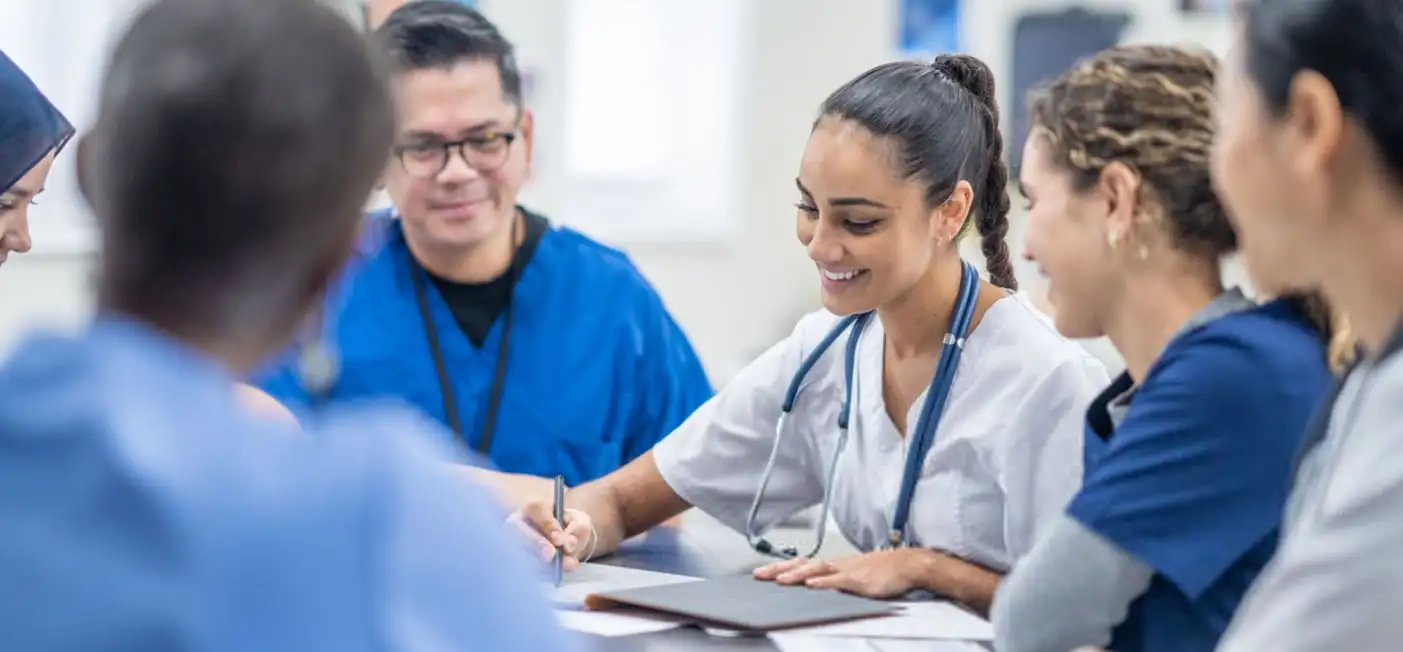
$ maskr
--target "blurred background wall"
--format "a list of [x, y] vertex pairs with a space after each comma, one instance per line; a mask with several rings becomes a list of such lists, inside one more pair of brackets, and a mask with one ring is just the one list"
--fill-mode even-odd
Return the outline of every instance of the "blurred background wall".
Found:
[[[627, 250], [657, 287], [693, 341], [712, 375], [721, 382], [756, 354], [789, 332], [798, 316], [817, 307], [815, 272], [794, 237], [793, 177], [816, 108], [828, 92], [871, 65], [912, 54], [901, 46], [902, 11], [898, 0], [482, 0], [478, 4], [518, 45], [539, 127], [536, 177], [526, 200], [556, 218]], [[76, 325], [90, 313], [93, 230], [74, 186], [71, 149], [61, 157], [46, 194], [31, 214], [36, 246], [30, 255], [12, 257], [0, 276], [0, 349], [32, 325]], [[143, 0], [5, 0], [0, 3], [0, 44], [81, 127], [90, 122], [100, 64], [112, 36]], [[1016, 26], [1030, 12], [1057, 12], [1076, 6], [1126, 18], [1123, 40], [1193, 44], [1219, 50], [1230, 28], [1222, 14], [1185, 12], [1182, 0], [1136, 0], [1069, 3], [1052, 0], [964, 0], [954, 25], [959, 49], [984, 58], [1001, 78], [1006, 122], [1024, 106], [1011, 92]], [[1041, 284], [1034, 269], [1021, 262], [1017, 272], [1026, 290], [1037, 294]], [[1016, 201], [1011, 247], [1021, 255], [1021, 202]], [[1102, 341], [1085, 344], [1115, 367], [1121, 363]], [[360, 18], [356, 2], [337, 0], [354, 20]], [[1009, 142], [1008, 151], [1016, 158], [1022, 143]]]

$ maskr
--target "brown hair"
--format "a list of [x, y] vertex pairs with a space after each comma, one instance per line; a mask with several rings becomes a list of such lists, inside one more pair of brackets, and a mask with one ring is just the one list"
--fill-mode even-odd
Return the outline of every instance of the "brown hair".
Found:
[[1214, 130], [1213, 111], [1216, 62], [1211, 54], [1159, 46], [1121, 46], [1084, 59], [1029, 98], [1034, 137], [1046, 138], [1051, 146], [1053, 163], [1072, 172], [1074, 188], [1085, 191], [1096, 184], [1104, 167], [1115, 161], [1129, 167], [1142, 177], [1146, 196], [1162, 210], [1162, 221], [1177, 247], [1212, 261], [1236, 249], [1236, 237], [1210, 182], [1208, 160]]
[[1292, 292], [1284, 294], [1282, 298], [1291, 301], [1301, 313], [1305, 314], [1320, 332], [1327, 343], [1327, 361], [1332, 371], [1336, 373], [1343, 372], [1355, 362], [1358, 356], [1358, 342], [1348, 318], [1344, 313], [1333, 310], [1321, 293], [1313, 291], [1309, 292]]
[[[1208, 161], [1214, 134], [1214, 92], [1217, 62], [1213, 54], [1163, 46], [1121, 46], [1087, 57], [1029, 97], [1033, 137], [1045, 138], [1051, 146], [1053, 163], [1072, 172], [1074, 189], [1085, 191], [1095, 185], [1106, 165], [1116, 161], [1134, 170], [1143, 179], [1145, 196], [1160, 207], [1162, 225], [1178, 249], [1213, 262], [1237, 249], [1237, 237], [1212, 186]], [[1354, 359], [1354, 342], [1346, 318], [1333, 312], [1319, 292], [1287, 292], [1283, 295], [1308, 317], [1328, 344], [1331, 367], [1338, 370]]]

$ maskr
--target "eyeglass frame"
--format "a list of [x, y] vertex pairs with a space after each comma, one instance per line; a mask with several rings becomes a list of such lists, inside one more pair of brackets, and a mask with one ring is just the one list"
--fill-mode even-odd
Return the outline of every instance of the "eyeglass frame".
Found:
[[[423, 179], [434, 179], [447, 168], [455, 148], [460, 159], [471, 168], [480, 173], [490, 173], [501, 169], [510, 158], [512, 146], [520, 136], [518, 126], [506, 131], [472, 135], [458, 140], [416, 145], [396, 145], [391, 149], [404, 172], [412, 177]], [[405, 159], [406, 151], [419, 148], [431, 148], [441, 153], [441, 161], [433, 171], [422, 174], [417, 174], [411, 170]], [[480, 148], [489, 146], [493, 141], [502, 141], [502, 149], [500, 155], [500, 160], [491, 165], [477, 165], [469, 157], [469, 150], [482, 155]]]

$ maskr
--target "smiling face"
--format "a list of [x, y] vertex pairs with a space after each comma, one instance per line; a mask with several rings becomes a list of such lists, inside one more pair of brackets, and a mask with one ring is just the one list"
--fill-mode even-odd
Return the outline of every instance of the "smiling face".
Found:
[[1048, 300], [1054, 308], [1054, 321], [1060, 333], [1070, 338], [1092, 338], [1104, 335], [1104, 325], [1124, 290], [1124, 271], [1110, 251], [1108, 239], [1108, 203], [1092, 189], [1078, 191], [1073, 184], [1073, 173], [1052, 163], [1052, 146], [1047, 136], [1034, 131], [1024, 147], [1020, 169], [1020, 187], [1028, 203], [1028, 219], [1025, 238], [1025, 258], [1036, 263], [1048, 282]]
[[967, 182], [960, 182], [955, 191], [956, 210], [932, 209], [925, 200], [926, 188], [916, 179], [902, 179], [891, 171], [892, 147], [854, 122], [826, 117], [818, 122], [804, 151], [797, 180], [798, 192], [797, 236], [816, 265], [820, 279], [822, 303], [831, 312], [842, 315], [869, 311], [900, 298], [930, 272], [935, 256], [955, 254], [940, 249], [939, 242], [949, 242], [965, 217], [972, 192]]
[[50, 152], [13, 185], [0, 194], [0, 266], [5, 263], [10, 253], [27, 253], [32, 245], [28, 224], [28, 209], [35, 202], [35, 198], [44, 191], [44, 186], [55, 157], [55, 152]]
[[[408, 236], [425, 245], [440, 248], [469, 248], [505, 230], [514, 214], [517, 198], [531, 167], [532, 117], [505, 96], [496, 64], [487, 60], [466, 60], [450, 66], [405, 71], [395, 76], [395, 98], [399, 121], [396, 140], [396, 152], [385, 174], [386, 187], [403, 221]], [[432, 165], [442, 154], [445, 145], [450, 145], [448, 158], [442, 166]]]

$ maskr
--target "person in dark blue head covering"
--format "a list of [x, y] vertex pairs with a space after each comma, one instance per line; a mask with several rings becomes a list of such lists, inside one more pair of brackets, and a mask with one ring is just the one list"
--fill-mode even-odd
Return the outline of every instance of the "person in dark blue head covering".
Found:
[[23, 253], [30, 249], [30, 240], [27, 221], [27, 210], [34, 197], [41, 192], [54, 157], [75, 132], [73, 126], [4, 52], [0, 50], [0, 265], [12, 251]]

